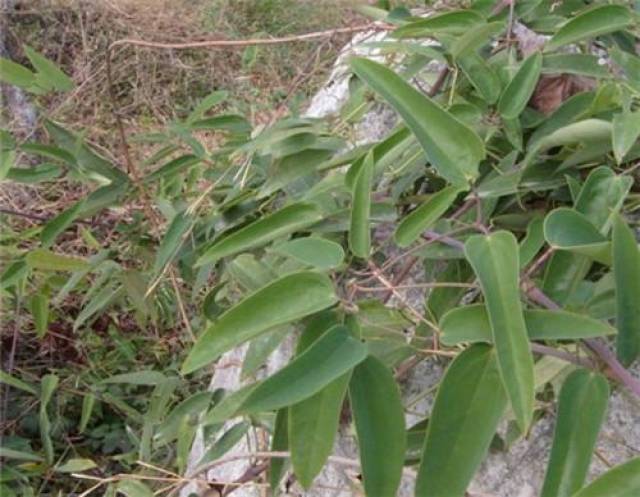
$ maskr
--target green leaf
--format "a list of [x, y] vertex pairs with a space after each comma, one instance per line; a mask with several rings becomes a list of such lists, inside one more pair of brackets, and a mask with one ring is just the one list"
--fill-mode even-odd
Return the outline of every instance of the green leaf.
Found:
[[329, 307], [337, 301], [331, 281], [326, 276], [311, 272], [300, 272], [285, 276], [261, 288], [221, 315], [217, 322], [207, 329], [198, 339], [182, 367], [183, 374], [187, 374], [200, 368], [215, 360], [224, 352], [248, 340], [273, 327], [296, 320]]
[[417, 239], [424, 231], [430, 227], [448, 210], [455, 200], [462, 189], [454, 186], [449, 186], [430, 196], [427, 201], [413, 211], [402, 220], [395, 230], [394, 237], [397, 244], [401, 247], [407, 247]]
[[173, 260], [183, 243], [185, 236], [189, 231], [193, 224], [193, 219], [186, 211], [182, 211], [174, 216], [158, 248], [156, 258], [154, 265], [154, 273], [158, 274]]
[[600, 428], [604, 418], [609, 396], [609, 387], [605, 378], [600, 374], [583, 369], [579, 369], [570, 374], [564, 382], [560, 395], [553, 444], [542, 491], [540, 497], [570, 497], [584, 485]]
[[627, 366], [640, 356], [640, 305], [638, 305], [640, 296], [640, 254], [634, 233], [620, 215], [615, 217], [613, 229], [613, 269], [615, 281], [616, 309], [616, 325], [618, 329], [617, 346], [617, 356], [622, 363]]
[[286, 406], [290, 406], [310, 397], [349, 371], [367, 357], [367, 347], [359, 341], [351, 337], [348, 329], [342, 326], [335, 326], [320, 338], [303, 353], [296, 357], [286, 366], [270, 377], [258, 384], [241, 406], [240, 411], [248, 413], [276, 410]]
[[38, 393], [36, 388], [32, 385], [20, 379], [15, 377], [4, 371], [0, 370], [0, 382], [13, 387], [24, 391], [33, 395], [37, 395]]
[[[289, 446], [293, 468], [300, 484], [306, 489], [310, 487], [314, 479], [321, 470], [333, 449], [335, 437], [339, 427], [339, 422], [342, 406], [351, 374], [350, 371], [323, 387], [319, 392], [303, 401], [293, 405], [289, 408], [288, 429]], [[300, 354], [312, 346], [311, 339], [316, 339], [317, 331], [325, 333], [326, 328], [333, 321], [322, 313], [317, 319], [319, 323], [309, 325], [300, 341], [297, 353]]]
[[273, 247], [272, 251], [276, 253], [290, 257], [304, 264], [323, 270], [334, 268], [342, 264], [345, 255], [342, 246], [337, 243], [325, 239], [312, 237], [307, 237], [303, 238], [299, 238], [279, 244]]
[[431, 99], [415, 89], [394, 72], [379, 64], [366, 59], [356, 58], [351, 60], [351, 65], [357, 76], [393, 106], [416, 136], [432, 165], [442, 177], [456, 185], [466, 185], [478, 176], [478, 164], [486, 156], [483, 142], [475, 132], [438, 105]]
[[13, 167], [8, 170], [5, 179], [21, 183], [30, 184], [50, 181], [59, 177], [63, 171], [58, 165], [50, 163], [44, 163], [31, 167]]
[[82, 258], [55, 253], [45, 249], [36, 249], [31, 251], [27, 254], [25, 259], [27, 263], [31, 268], [46, 271], [77, 271], [89, 268], [88, 260]]
[[54, 460], [54, 449], [50, 434], [51, 430], [51, 424], [48, 416], [47, 407], [59, 382], [59, 378], [55, 375], [51, 374], [47, 374], [42, 378], [41, 383], [40, 399], [39, 420], [40, 437], [42, 442], [42, 446], [45, 454], [45, 459], [48, 465], [52, 465]]
[[0, 57], [0, 80], [8, 84], [20, 87], [26, 89], [30, 88], [35, 82], [35, 74], [23, 66], [3, 57]]
[[30, 305], [36, 331], [36, 334], [38, 338], [44, 337], [48, 329], [49, 301], [48, 297], [42, 293], [38, 293], [31, 298]]
[[196, 418], [210, 406], [213, 395], [211, 392], [199, 392], [190, 396], [181, 402], [168, 414], [166, 418], [155, 431], [154, 437], [158, 444], [164, 444], [169, 443], [174, 440], [177, 436], [180, 424], [183, 418], [187, 417], [193, 419], [198, 419]]
[[120, 374], [109, 377], [100, 382], [104, 384], [127, 384], [138, 385], [153, 386], [159, 384], [167, 379], [165, 375], [158, 371], [142, 371]]
[[238, 230], [224, 237], [209, 247], [196, 263], [197, 266], [217, 262], [220, 258], [263, 245], [275, 239], [309, 227], [322, 219], [322, 214], [314, 205], [301, 203], [287, 206], [274, 213], [265, 216]]
[[369, 357], [355, 368], [349, 384], [349, 394], [357, 436], [366, 497], [395, 497], [401, 478], [406, 446], [406, 436], [404, 415], [399, 388], [391, 372], [384, 364], [374, 357]]
[[520, 266], [522, 268], [529, 264], [537, 254], [543, 246], [545, 241], [543, 228], [544, 220], [542, 217], [535, 217], [529, 224], [527, 227], [527, 232], [525, 238], [521, 241], [519, 250]]
[[228, 91], [223, 91], [217, 90], [208, 95], [199, 102], [189, 115], [186, 120], [186, 122], [192, 122], [196, 120], [201, 118], [205, 113], [215, 106], [221, 103], [227, 99], [229, 95]]
[[458, 65], [467, 78], [486, 102], [490, 104], [494, 104], [500, 96], [501, 90], [501, 85], [500, 80], [493, 68], [479, 55], [475, 53], [469, 53], [457, 59]]
[[30, 452], [16, 450], [1, 446], [0, 447], [0, 457], [14, 460], [34, 462], [42, 462], [44, 459], [40, 456], [34, 453]]
[[[288, 408], [283, 408], [277, 412], [274, 424], [274, 430], [271, 442], [271, 451], [275, 452], [280, 451], [287, 451], [289, 447], [288, 434]], [[273, 497], [278, 496], [278, 488], [283, 476], [287, 461], [285, 458], [273, 458], [269, 466], [268, 473], [268, 478]]]
[[584, 12], [571, 19], [559, 29], [547, 44], [545, 49], [550, 50], [586, 39], [621, 30], [630, 25], [633, 21], [632, 15], [627, 8], [621, 5], [601, 5]]
[[[468, 289], [463, 287], [436, 287], [431, 290], [426, 301], [426, 305], [429, 312], [437, 322], [448, 310], [457, 306], [461, 299]], [[473, 272], [467, 261], [463, 260], [449, 260], [446, 267], [436, 278], [436, 282], [448, 282], [467, 283], [473, 276]]]
[[372, 152], [369, 152], [366, 157], [355, 179], [352, 192], [352, 203], [351, 220], [349, 234], [349, 245], [353, 253], [358, 257], [365, 259], [369, 258], [371, 247], [370, 222], [371, 194], [373, 170], [374, 165]]
[[81, 416], [78, 426], [78, 432], [82, 434], [85, 430], [91, 418], [96, 399], [95, 395], [89, 393], [84, 396], [82, 405]]
[[[529, 339], [534, 340], [579, 340], [585, 338], [601, 337], [615, 334], [616, 330], [605, 322], [594, 319], [588, 316], [561, 310], [537, 310], [525, 310], [523, 314]], [[442, 333], [441, 342], [449, 347], [463, 342], [493, 342], [489, 318], [486, 308], [483, 304], [477, 304], [455, 308], [445, 314], [439, 324]]]
[[634, 112], [625, 112], [614, 115], [613, 120], [612, 137], [613, 149], [616, 160], [618, 164], [622, 163], [625, 156], [636, 142], [640, 136], [640, 111]]
[[56, 238], [70, 226], [84, 207], [84, 200], [77, 202], [57, 215], [46, 223], [41, 232], [40, 237], [41, 242], [44, 248], [47, 248], [52, 245]]
[[567, 208], [558, 208], [549, 213], [545, 219], [544, 226], [545, 239], [550, 246], [558, 250], [565, 250], [574, 252], [596, 260], [604, 264], [611, 264], [611, 250], [610, 243], [590, 221], [584, 215], [573, 209]]
[[542, 57], [540, 53], [536, 52], [525, 59], [516, 73], [503, 92], [498, 103], [498, 110], [505, 119], [515, 119], [523, 112], [534, 91], [540, 76], [542, 65]]
[[154, 497], [154, 493], [143, 483], [137, 480], [122, 480], [117, 483], [116, 489], [117, 493], [121, 493], [127, 497]]
[[54, 89], [60, 91], [70, 91], [74, 86], [73, 81], [51, 61], [35, 51], [31, 47], [24, 45], [24, 52], [37, 72], [36, 76], [38, 85], [46, 89]]
[[517, 241], [510, 232], [499, 231], [487, 236], [477, 235], [471, 237], [466, 241], [464, 249], [467, 258], [477, 275], [485, 297], [494, 343], [497, 351], [499, 368], [515, 417], [522, 432], [526, 433], [532, 420], [534, 396], [533, 360], [529, 345], [520, 298], [519, 279], [519, 257]]
[[416, 38], [430, 35], [435, 33], [462, 34], [477, 25], [484, 22], [484, 18], [479, 14], [471, 10], [457, 10], [433, 15], [407, 24], [395, 30], [391, 35], [397, 38]]
[[571, 497], [636, 497], [640, 492], [640, 457], [631, 460], [610, 470], [598, 478], [589, 485], [576, 493]]
[[501, 21], [488, 23], [476, 25], [467, 30], [460, 36], [456, 37], [449, 50], [451, 56], [455, 59], [463, 57], [487, 44], [492, 36], [500, 32], [504, 29], [505, 23]]
[[[201, 466], [218, 459], [222, 457], [245, 437], [248, 431], [251, 427], [251, 424], [243, 421], [234, 425], [222, 434], [206, 451], [196, 466]], [[274, 458], [271, 462], [278, 460]]]
[[97, 467], [96, 463], [93, 460], [84, 458], [73, 458], [75, 459], [70, 459], [55, 468], [55, 471], [63, 473], [77, 473], [89, 470]]
[[501, 381], [494, 348], [484, 345], [474, 345], [463, 352], [452, 362], [440, 384], [429, 421], [423, 454], [416, 481], [416, 495], [423, 497], [463, 497], [472, 478], [486, 454], [507, 404], [507, 398]]
[[544, 55], [542, 72], [554, 74], [571, 74], [599, 78], [606, 78], [609, 74], [606, 65], [601, 65], [597, 56], [588, 54], [576, 53], [568, 53], [570, 54], [560, 53], [562, 54]]

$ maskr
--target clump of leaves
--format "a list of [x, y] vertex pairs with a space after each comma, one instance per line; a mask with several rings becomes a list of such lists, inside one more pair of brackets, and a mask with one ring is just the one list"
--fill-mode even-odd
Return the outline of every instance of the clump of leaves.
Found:
[[[511, 10], [479, 0], [469, 7], [415, 19], [407, 10], [366, 9], [391, 24], [387, 37], [375, 46], [392, 55], [382, 63], [353, 57], [351, 94], [339, 123], [294, 116], [255, 130], [241, 115], [211, 113], [226, 95], [214, 92], [185, 119], [171, 123], [164, 132], [136, 138], [156, 146], [150, 158], [125, 173], [59, 124], [47, 122], [48, 144], [3, 142], [2, 175], [13, 181], [51, 181], [64, 176], [96, 186], [90, 195], [35, 229], [6, 239], [12, 257], [1, 277], [3, 292], [18, 313], [32, 313], [32, 327], [19, 332], [45, 338], [52, 319], [71, 321], [73, 331], [85, 330], [104, 314], [131, 313], [139, 329], [180, 330], [175, 363], [160, 369], [112, 372], [82, 370], [69, 382], [52, 370], [45, 376], [27, 369], [2, 374], [2, 382], [39, 406], [36, 438], [18, 430], [1, 451], [8, 462], [5, 481], [18, 488], [53, 488], [52, 473], [86, 473], [117, 493], [149, 496], [157, 482], [138, 461], [189, 477], [218, 461], [249, 429], [270, 432], [273, 452], [268, 480], [276, 494], [288, 468], [280, 458], [284, 452], [299, 483], [308, 489], [330, 457], [340, 421], [353, 423], [358, 442], [363, 490], [368, 497], [395, 496], [405, 466], [416, 465], [415, 494], [421, 497], [462, 497], [494, 439], [500, 422], [507, 419], [516, 437], [525, 437], [557, 396], [556, 428], [547, 471], [541, 486], [543, 497], [623, 497], [640, 494], [640, 458], [631, 460], [584, 484], [612, 386], [640, 397], [640, 382], [627, 371], [640, 356], [640, 253], [635, 233], [638, 192], [640, 66], [637, 13], [624, 4], [537, 1], [515, 3]], [[62, 393], [82, 398], [80, 424], [63, 429], [80, 434], [104, 424], [113, 410], [124, 415], [129, 444], [115, 457], [62, 435], [50, 403]], [[399, 383], [408, 369], [433, 355], [452, 358], [438, 387], [433, 408], [417, 426], [407, 427]], [[381, 141], [351, 148], [337, 132], [378, 100], [396, 109], [402, 121]], [[242, 370], [253, 381], [235, 392], [205, 392], [204, 383], [216, 360], [248, 342]], [[3, 79], [30, 90], [61, 89], [68, 83], [43, 60], [33, 57], [33, 71], [3, 62]], [[115, 220], [115, 230], [82, 228], [90, 253], [63, 253], [58, 241], [71, 227], [126, 205], [134, 215]], [[289, 363], [265, 379], [256, 374], [274, 349], [293, 333], [299, 343]], [[206, 432], [207, 450], [195, 470], [186, 464], [189, 448], [197, 430]], [[410, 83], [434, 60], [443, 68], [428, 93]], [[133, 476], [91, 473], [97, 460], [117, 463]], [[75, 315], [61, 317], [58, 309], [71, 295], [81, 299]], [[13, 163], [22, 154], [43, 158], [42, 164], [26, 170]], [[198, 139], [201, 133], [216, 134], [218, 147], [210, 150]], [[425, 290], [420, 306], [407, 299], [406, 288]], [[422, 264], [426, 283], [406, 283]], [[236, 418], [242, 421], [222, 434], [223, 422]], [[255, 465], [253, 479], [260, 478], [267, 465]], [[112, 244], [113, 233], [127, 243]], [[340, 416], [348, 403], [351, 416]]]

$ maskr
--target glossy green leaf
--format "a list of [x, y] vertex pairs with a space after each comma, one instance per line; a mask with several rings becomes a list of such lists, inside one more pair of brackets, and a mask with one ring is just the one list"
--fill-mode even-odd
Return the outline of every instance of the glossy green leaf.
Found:
[[47, 222], [47, 223], [43, 228], [40, 235], [40, 239], [44, 248], [47, 248], [52, 245], [56, 238], [68, 228], [75, 220], [83, 208], [84, 204], [84, 201], [79, 201], [63, 211]]
[[554, 74], [573, 74], [583, 76], [599, 78], [606, 78], [609, 74], [606, 65], [599, 64], [599, 58], [595, 55], [576, 53], [560, 53], [562, 54], [544, 55], [542, 72]]
[[484, 22], [484, 18], [479, 14], [471, 10], [457, 10], [448, 12], [436, 14], [407, 24], [397, 29], [393, 32], [393, 36], [397, 38], [416, 38], [437, 33], [462, 34], [475, 26]]
[[[248, 431], [251, 427], [250, 423], [243, 421], [232, 426], [221, 435], [206, 451], [198, 463], [198, 466], [205, 465], [222, 457], [241, 441], [242, 439], [246, 437]], [[275, 457], [272, 462], [276, 460]]]
[[613, 120], [612, 139], [614, 155], [618, 164], [622, 163], [625, 156], [636, 142], [640, 136], [640, 111], [634, 112], [625, 112], [614, 115]]
[[273, 247], [273, 252], [290, 257], [304, 264], [324, 270], [334, 268], [342, 264], [344, 257], [344, 251], [341, 245], [326, 239], [310, 237], [299, 238], [279, 244]]
[[348, 329], [342, 326], [335, 326], [320, 338], [303, 353], [296, 357], [286, 366], [270, 377], [261, 382], [249, 395], [240, 408], [241, 412], [252, 413], [279, 409], [283, 407], [295, 404], [312, 396], [349, 371], [367, 357], [367, 348], [364, 344], [350, 336]]
[[148, 370], [150, 371], [142, 371], [120, 374], [109, 377], [101, 381], [101, 383], [108, 384], [119, 384], [121, 383], [126, 384], [152, 386], [156, 385], [167, 379], [165, 375], [158, 371]]
[[454, 186], [450, 186], [443, 189], [429, 197], [426, 202], [421, 205], [404, 218], [397, 227], [394, 236], [396, 243], [401, 247], [406, 247], [415, 241], [423, 232], [434, 224], [450, 207], [462, 190]]
[[601, 5], [584, 12], [571, 19], [559, 29], [551, 39], [546, 46], [546, 50], [552, 50], [562, 46], [580, 41], [588, 38], [592, 38], [623, 29], [631, 24], [633, 20], [631, 13], [627, 8], [621, 5]]
[[[350, 371], [323, 387], [319, 392], [303, 401], [293, 405], [289, 408], [288, 429], [288, 437], [292, 463], [295, 475], [302, 486], [308, 490], [314, 479], [322, 469], [333, 449], [335, 437], [339, 427], [340, 414], [351, 374]], [[301, 354], [320, 339], [325, 330], [335, 320], [323, 313], [311, 322], [303, 334], [298, 346], [297, 354]]]
[[452, 362], [441, 381], [429, 421], [422, 457], [416, 482], [416, 495], [422, 497], [463, 497], [472, 478], [486, 454], [507, 404], [507, 399], [500, 377], [495, 350], [491, 347], [484, 345], [474, 345], [463, 352]]
[[636, 497], [640, 492], [640, 457], [633, 459], [610, 470], [576, 493], [571, 497]]
[[195, 264], [200, 265], [217, 262], [220, 258], [263, 245], [278, 238], [308, 227], [316, 223], [322, 219], [322, 214], [314, 205], [301, 203], [287, 206], [272, 214], [267, 215], [236, 231], [224, 237], [210, 246]]
[[369, 497], [395, 497], [401, 479], [406, 447], [406, 436], [404, 415], [399, 388], [391, 372], [384, 364], [374, 357], [369, 357], [355, 368], [349, 384], [349, 396], [357, 435], [365, 494]]
[[611, 250], [610, 243], [590, 221], [584, 215], [573, 209], [567, 208], [560, 208], [554, 210], [547, 215], [544, 222], [544, 233], [547, 243], [555, 249], [571, 251], [591, 258], [605, 264], [611, 264]]
[[154, 271], [156, 274], [163, 270], [167, 264], [171, 263], [182, 245], [185, 237], [193, 225], [193, 218], [185, 211], [176, 214], [169, 225], [163, 238], [158, 248], [156, 258], [154, 265]]
[[393, 106], [416, 136], [432, 165], [442, 177], [456, 185], [465, 185], [477, 178], [479, 162], [485, 157], [484, 144], [476, 133], [439, 106], [432, 100], [414, 88], [393, 72], [380, 64], [365, 59], [357, 58], [352, 60], [351, 65], [357, 76]]
[[352, 252], [358, 257], [365, 259], [369, 258], [371, 247], [370, 219], [371, 201], [371, 193], [374, 163], [372, 151], [366, 157], [355, 179], [352, 192], [352, 205], [349, 235], [349, 245]]
[[570, 374], [564, 382], [560, 395], [553, 444], [542, 491], [540, 497], [570, 497], [584, 485], [600, 428], [603, 421], [608, 402], [609, 388], [607, 381], [601, 374], [580, 369]]
[[540, 53], [536, 52], [523, 61], [520, 67], [503, 92], [498, 103], [498, 110], [505, 119], [515, 119], [523, 112], [534, 91], [540, 76], [542, 65], [542, 57]]
[[522, 432], [527, 431], [532, 419], [534, 395], [533, 360], [531, 353], [520, 299], [519, 278], [519, 257], [517, 241], [510, 232], [499, 231], [489, 235], [476, 235], [469, 238], [465, 244], [464, 251], [478, 278], [485, 297], [493, 339], [497, 352], [500, 372], [518, 424]]
[[78, 271], [89, 268], [89, 264], [87, 260], [79, 257], [63, 255], [44, 249], [36, 249], [31, 251], [27, 254], [25, 259], [27, 263], [31, 268], [46, 271]]
[[[562, 310], [549, 310], [538, 309], [523, 311], [528, 336], [530, 340], [578, 340], [586, 338], [601, 337], [615, 334], [617, 330], [605, 322], [594, 319], [588, 316]], [[489, 318], [486, 308], [483, 304], [477, 304], [452, 309], [444, 315], [439, 325], [442, 333], [441, 340], [443, 344], [451, 346], [464, 342], [484, 342], [491, 343], [493, 340]]]
[[337, 300], [331, 280], [323, 275], [311, 272], [300, 272], [285, 276], [265, 286], [248, 296], [225, 313], [199, 337], [184, 363], [182, 368], [183, 374], [192, 372], [215, 360], [223, 353], [273, 327], [293, 321], [322, 310], [334, 304]]
[[617, 356], [624, 365], [629, 365], [640, 356], [640, 254], [634, 233], [621, 216], [617, 216], [614, 221], [613, 230], [613, 269], [615, 281], [616, 309], [616, 325], [618, 329], [617, 346]]
[[24, 45], [24, 52], [37, 72], [36, 76], [38, 85], [48, 89], [52, 89], [60, 91], [70, 91], [74, 86], [73, 81], [51, 61], [40, 54], [27, 45]]

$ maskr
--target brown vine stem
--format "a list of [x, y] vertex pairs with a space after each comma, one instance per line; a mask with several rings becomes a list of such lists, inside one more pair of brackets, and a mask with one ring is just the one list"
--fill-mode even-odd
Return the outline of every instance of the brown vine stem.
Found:
[[[581, 341], [602, 360], [607, 365], [611, 372], [611, 374], [636, 396], [640, 399], [640, 381], [631, 374], [618, 360], [605, 343], [596, 339], [585, 339]], [[539, 288], [525, 281], [525, 292], [532, 301], [550, 310], [558, 310], [562, 308], [542, 292]], [[427, 231], [423, 236], [427, 239], [438, 238], [440, 242], [459, 249], [464, 249], [464, 244], [458, 240], [449, 237], [445, 237], [431, 231]]]

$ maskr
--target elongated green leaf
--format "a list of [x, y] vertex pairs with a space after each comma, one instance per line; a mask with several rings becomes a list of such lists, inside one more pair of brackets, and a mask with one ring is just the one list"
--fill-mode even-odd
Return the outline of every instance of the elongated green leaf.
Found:
[[186, 120], [188, 122], [192, 122], [195, 120], [199, 119], [208, 111], [215, 106], [228, 99], [229, 93], [226, 91], [216, 90], [205, 97], [196, 105], [189, 115]]
[[36, 331], [37, 337], [40, 338], [44, 337], [48, 329], [49, 311], [49, 300], [47, 296], [42, 293], [38, 293], [31, 298], [30, 305]]
[[636, 497], [640, 492], [640, 457], [623, 464], [615, 467], [576, 493], [571, 497]]
[[609, 389], [606, 379], [600, 374], [580, 369], [568, 375], [563, 385], [560, 396], [553, 444], [542, 491], [541, 497], [570, 497], [584, 485], [597, 438], [607, 408]]
[[[277, 412], [274, 424], [274, 430], [271, 443], [271, 451], [285, 451], [289, 448], [288, 431], [288, 419], [289, 417], [287, 408], [283, 408]], [[275, 497], [279, 494], [278, 489], [283, 476], [287, 461], [285, 458], [275, 458], [271, 460], [268, 472], [268, 478], [273, 497]]]
[[78, 432], [82, 434], [85, 430], [91, 418], [96, 399], [95, 395], [89, 393], [84, 396], [82, 405], [81, 416], [78, 426]]
[[575, 53], [564, 54], [544, 55], [542, 73], [563, 74], [572, 74], [600, 78], [606, 78], [609, 74], [605, 65], [601, 65], [597, 56], [588, 54]]
[[461, 36], [457, 37], [450, 47], [449, 51], [454, 59], [465, 56], [474, 51], [479, 49], [488, 43], [491, 37], [504, 29], [504, 22], [500, 21], [496, 22], [486, 23], [476, 25], [465, 31]]
[[349, 236], [349, 244], [352, 252], [357, 256], [364, 259], [369, 257], [371, 243], [370, 224], [371, 194], [373, 171], [374, 164], [372, 152], [369, 152], [366, 157], [355, 179], [352, 192], [352, 206]]
[[434, 15], [407, 24], [397, 29], [393, 32], [393, 36], [399, 38], [415, 38], [424, 36], [428, 36], [434, 33], [441, 33], [460, 34], [465, 32], [484, 21], [483, 17], [475, 11], [469, 10], [458, 10]]
[[52, 465], [54, 461], [54, 452], [53, 443], [51, 437], [51, 425], [48, 414], [48, 405], [59, 382], [58, 376], [52, 374], [48, 374], [43, 377], [41, 381], [39, 418], [39, 428], [42, 445], [45, 455], [45, 459], [48, 465]]
[[314, 205], [301, 203], [290, 205], [272, 214], [267, 215], [214, 243], [198, 260], [196, 265], [201, 265], [218, 261], [220, 258], [263, 245], [278, 238], [308, 227], [322, 219], [322, 214]]
[[36, 249], [31, 251], [27, 254], [25, 259], [27, 263], [31, 268], [47, 271], [77, 271], [85, 269], [89, 267], [88, 261], [82, 258], [55, 253], [44, 249]]
[[185, 210], [175, 215], [168, 228], [158, 248], [156, 259], [154, 266], [154, 272], [158, 274], [165, 266], [171, 262], [182, 245], [185, 235], [189, 230], [193, 224], [193, 219]]
[[186, 417], [195, 419], [210, 406], [213, 394], [210, 392], [199, 392], [187, 398], [181, 402], [171, 411], [163, 422], [157, 429], [154, 435], [159, 444], [169, 443], [176, 438], [181, 420]]
[[635, 143], [640, 136], [640, 111], [634, 112], [625, 112], [617, 114], [613, 117], [612, 139], [614, 155], [618, 164], [622, 163], [624, 157]]
[[525, 237], [520, 244], [519, 253], [520, 263], [521, 269], [530, 263], [543, 246], [545, 241], [543, 228], [544, 220], [542, 217], [535, 217], [529, 224], [527, 228], [527, 232]]
[[614, 221], [613, 234], [613, 269], [615, 281], [616, 309], [616, 325], [618, 329], [617, 346], [617, 355], [621, 362], [627, 366], [640, 356], [640, 253], [638, 249], [638, 245], [633, 232], [621, 217], [617, 216]]
[[95, 468], [97, 465], [93, 460], [85, 458], [74, 458], [66, 461], [66, 462], [55, 468], [55, 471], [63, 473], [77, 473], [89, 470]]
[[344, 261], [344, 251], [341, 245], [326, 239], [310, 237], [298, 238], [285, 242], [274, 247], [273, 251], [277, 253], [291, 257], [305, 264], [321, 269], [330, 269], [338, 266]]
[[35, 462], [42, 462], [44, 459], [40, 456], [34, 453], [16, 450], [5, 447], [0, 446], [0, 457], [16, 460]]
[[20, 379], [15, 377], [4, 371], [0, 370], [0, 382], [13, 387], [24, 391], [33, 395], [37, 395], [38, 393], [36, 388], [32, 385]]
[[551, 247], [560, 250], [566, 250], [587, 256], [604, 264], [611, 264], [611, 250], [610, 243], [590, 221], [584, 215], [573, 209], [567, 208], [560, 208], [554, 210], [545, 217], [544, 230], [545, 238]]
[[120, 493], [127, 497], [153, 497], [154, 493], [150, 490], [148, 486], [138, 480], [130, 479], [119, 481], [116, 487], [118, 493]]
[[519, 278], [519, 257], [517, 241], [510, 232], [500, 231], [486, 236], [478, 235], [470, 237], [465, 244], [464, 251], [478, 278], [485, 297], [494, 343], [497, 351], [499, 368], [509, 399], [521, 431], [526, 432], [532, 419], [534, 394], [533, 359], [531, 353], [520, 299]]
[[[605, 322], [583, 315], [566, 311], [536, 309], [523, 312], [529, 339], [534, 340], [577, 340], [585, 338], [601, 337], [615, 334], [617, 330]], [[443, 344], [450, 346], [463, 342], [484, 342], [491, 343], [493, 339], [491, 332], [491, 327], [488, 314], [484, 305], [478, 304], [453, 309], [444, 315], [439, 325], [442, 333], [441, 340]]]
[[325, 276], [311, 272], [299, 272], [281, 278], [261, 288], [227, 311], [209, 328], [200, 336], [183, 365], [182, 372], [186, 374], [194, 371], [217, 359], [224, 352], [248, 340], [273, 327], [293, 321], [322, 310], [334, 304], [337, 300], [331, 281]]
[[514, 119], [518, 117], [525, 108], [534, 91], [540, 75], [542, 66], [542, 57], [540, 53], [536, 52], [524, 60], [514, 77], [507, 86], [502, 94], [498, 103], [498, 110], [505, 119]]
[[[333, 449], [334, 442], [339, 425], [340, 414], [351, 373], [350, 371], [328, 384], [316, 394], [289, 408], [288, 431], [288, 437], [292, 463], [297, 479], [304, 488], [309, 488], [315, 478], [322, 468]], [[300, 340], [297, 353], [301, 354], [316, 342], [319, 333], [326, 333], [326, 328], [335, 320], [323, 313], [310, 323]]]
[[561, 46], [623, 29], [631, 24], [633, 21], [632, 15], [627, 8], [621, 5], [602, 5], [586, 11], [571, 19], [559, 29], [546, 46], [546, 50], [552, 50]]
[[432, 195], [427, 201], [413, 211], [401, 221], [396, 230], [394, 236], [397, 244], [402, 247], [406, 247], [418, 238], [422, 232], [432, 226], [450, 207], [458, 195], [463, 190], [454, 186], [449, 186]]
[[40, 235], [40, 239], [44, 248], [51, 246], [59, 234], [63, 233], [74, 221], [83, 208], [84, 206], [84, 201], [82, 200], [73, 205], [69, 208], [64, 210], [48, 222], [44, 227]]
[[459, 355], [449, 367], [440, 384], [429, 422], [421, 461], [416, 482], [416, 495], [423, 497], [464, 497], [466, 489], [487, 451], [507, 404], [507, 398], [500, 378], [495, 351], [492, 347], [484, 345], [474, 345]]
[[[243, 421], [234, 425], [222, 434], [206, 451], [198, 463], [198, 466], [206, 465], [209, 462], [217, 460], [223, 456], [244, 438], [251, 427], [249, 423]], [[278, 459], [273, 458], [272, 463]]]
[[54, 89], [60, 91], [68, 91], [74, 88], [73, 81], [51, 61], [34, 50], [30, 47], [25, 45], [24, 48], [25, 55], [29, 58], [30, 62], [37, 71], [37, 84], [47, 89]]
[[27, 89], [31, 87], [35, 82], [35, 74], [25, 67], [6, 58], [0, 57], [0, 80], [8, 84]]
[[365, 492], [368, 497], [394, 497], [400, 482], [406, 447], [406, 436], [404, 416], [399, 389], [391, 372], [384, 364], [374, 357], [369, 357], [355, 368], [349, 384], [349, 394], [357, 435]]
[[8, 180], [27, 184], [38, 183], [53, 180], [61, 176], [62, 170], [58, 165], [50, 163], [43, 163], [33, 167], [13, 167], [8, 170], [5, 177]]
[[140, 371], [136, 372], [119, 374], [106, 378], [100, 383], [113, 384], [122, 383], [136, 385], [144, 385], [151, 386], [159, 384], [167, 379], [165, 375], [158, 371], [153, 371]]
[[498, 100], [501, 90], [501, 85], [500, 80], [492, 67], [488, 65], [484, 59], [479, 55], [474, 53], [470, 53], [458, 58], [458, 64], [463, 73], [480, 94], [489, 104], [493, 104]]
[[241, 412], [251, 413], [278, 409], [295, 404], [312, 396], [353, 368], [367, 357], [367, 349], [365, 345], [350, 336], [348, 329], [342, 326], [335, 326], [320, 338], [303, 353], [294, 359], [285, 367], [259, 384], [251, 393], [241, 406]]
[[475, 132], [444, 110], [429, 98], [415, 89], [394, 72], [379, 64], [366, 59], [356, 58], [350, 63], [357, 76], [393, 106], [416, 136], [431, 163], [441, 176], [456, 185], [465, 185], [477, 178], [479, 162], [485, 157], [484, 144]]

